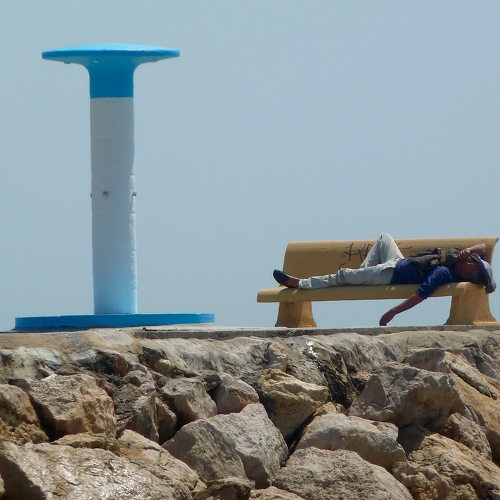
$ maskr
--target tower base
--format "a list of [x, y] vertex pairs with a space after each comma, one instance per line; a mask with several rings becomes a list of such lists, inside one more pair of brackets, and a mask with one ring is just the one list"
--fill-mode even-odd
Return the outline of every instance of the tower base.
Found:
[[183, 324], [194, 324], [215, 323], [215, 315], [210, 313], [199, 314], [195, 313], [182, 313], [180, 314], [108, 314], [86, 315], [51, 316], [47, 317], [20, 317], [15, 319], [15, 330], [30, 329], [30, 330], [49, 329], [61, 329], [68, 328], [75, 329], [131, 327], [153, 326]]

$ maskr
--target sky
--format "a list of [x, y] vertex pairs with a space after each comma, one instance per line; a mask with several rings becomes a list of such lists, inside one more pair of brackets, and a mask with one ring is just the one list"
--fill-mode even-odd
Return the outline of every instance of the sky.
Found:
[[[289, 241], [371, 239], [386, 231], [396, 238], [484, 236], [500, 236], [498, 198], [500, 151], [500, 1], [316, 0], [312, 2], [293, 0], [149, 0], [23, 1], [3, 0], [0, 17], [2, 56], [0, 146], [3, 177], [0, 220], [2, 276], [0, 330], [12, 330], [16, 317], [93, 314], [90, 179], [89, 81], [85, 68], [41, 59], [42, 51], [67, 46], [114, 42], [150, 45], [181, 50], [178, 58], [140, 66], [135, 73], [135, 166], [137, 197], [138, 304], [140, 313], [213, 313], [219, 326], [273, 327], [279, 305], [256, 303], [257, 290], [276, 286], [271, 271], [282, 267], [285, 249]], [[315, 317], [319, 327], [376, 326], [381, 314], [400, 301], [315, 302]], [[447, 320], [450, 298], [431, 299], [395, 318], [391, 325], [438, 325]], [[491, 311], [500, 320], [500, 295], [490, 295]], [[492, 268], [500, 267], [500, 253], [497, 249]]]

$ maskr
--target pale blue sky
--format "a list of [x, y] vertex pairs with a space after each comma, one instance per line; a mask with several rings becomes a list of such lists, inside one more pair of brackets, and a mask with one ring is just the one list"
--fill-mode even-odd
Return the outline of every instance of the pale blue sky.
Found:
[[[257, 290], [273, 286], [272, 269], [281, 267], [288, 241], [375, 238], [384, 231], [397, 237], [499, 236], [498, 197], [500, 146], [500, 1], [394, 1], [199, 0], [161, 0], [11, 1], [3, 1], [0, 22], [2, 57], [0, 145], [3, 177], [0, 227], [3, 295], [0, 307], [0, 330], [13, 329], [15, 316], [93, 314], [91, 256], [89, 95], [86, 69], [42, 60], [41, 51], [72, 45], [109, 42], [135, 43], [180, 49], [181, 58], [141, 66], [135, 74], [135, 124], [139, 311], [143, 313], [214, 312], [218, 324], [229, 326], [273, 326], [278, 305], [256, 303]], [[381, 314], [394, 304], [390, 301], [314, 304], [319, 327], [376, 325]], [[448, 298], [430, 300], [395, 319], [393, 325], [440, 324], [446, 320], [450, 303]], [[493, 314], [500, 319], [499, 293], [490, 296]], [[499, 249], [493, 267], [500, 264]]]

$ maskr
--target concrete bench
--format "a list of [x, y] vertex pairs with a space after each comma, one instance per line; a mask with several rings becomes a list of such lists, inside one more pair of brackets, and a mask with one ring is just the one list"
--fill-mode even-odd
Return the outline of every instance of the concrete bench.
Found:
[[[312, 313], [312, 302], [319, 301], [391, 299], [405, 299], [415, 293], [420, 285], [380, 285], [376, 286], [347, 286], [316, 289], [293, 289], [280, 286], [276, 288], [259, 290], [256, 300], [261, 303], [278, 302], [279, 306], [278, 318], [275, 326], [283, 326], [293, 328], [317, 326]], [[288, 244], [285, 254], [283, 272], [299, 278], [306, 278], [310, 276], [331, 274], [343, 267], [358, 268], [374, 243], [374, 240], [357, 240], [353, 241], [328, 241], [292, 242]], [[431, 297], [452, 296], [451, 309], [446, 325], [468, 325], [493, 324], [497, 322], [490, 312], [488, 296], [482, 286], [467, 282], [459, 282], [440, 287]], [[477, 238], [435, 238], [401, 239], [396, 241], [404, 256], [408, 257], [428, 249], [438, 247], [454, 247], [462, 249], [483, 242], [486, 246], [485, 260], [491, 264], [494, 249], [499, 237], [479, 237]]]

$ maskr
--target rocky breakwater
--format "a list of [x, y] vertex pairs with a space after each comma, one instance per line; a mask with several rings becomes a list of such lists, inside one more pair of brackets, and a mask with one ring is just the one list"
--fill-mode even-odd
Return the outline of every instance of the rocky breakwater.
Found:
[[426, 499], [500, 499], [500, 330], [440, 328], [405, 331], [378, 329], [370, 331], [232, 331], [213, 328], [202, 331], [116, 329], [53, 333], [6, 333], [0, 336], [0, 492], [5, 499], [222, 499]]

